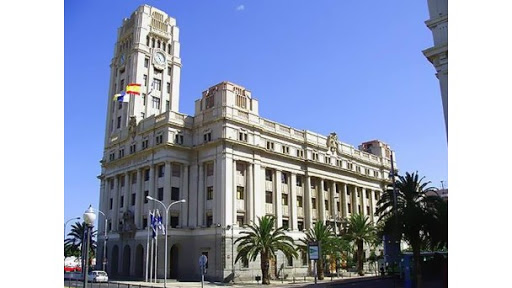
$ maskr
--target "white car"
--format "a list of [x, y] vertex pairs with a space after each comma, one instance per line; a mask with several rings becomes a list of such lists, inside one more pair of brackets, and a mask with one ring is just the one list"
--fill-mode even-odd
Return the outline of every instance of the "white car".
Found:
[[93, 270], [88, 273], [88, 281], [93, 282], [108, 282], [108, 276], [106, 272], [104, 271], [97, 270]]

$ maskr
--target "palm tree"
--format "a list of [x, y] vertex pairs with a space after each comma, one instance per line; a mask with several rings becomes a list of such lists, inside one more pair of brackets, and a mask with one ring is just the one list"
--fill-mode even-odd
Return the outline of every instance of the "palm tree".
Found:
[[271, 215], [262, 216], [262, 218], [258, 217], [258, 224], [252, 224], [245, 226], [250, 230], [240, 232], [240, 234], [244, 234], [245, 236], [239, 238], [233, 243], [235, 244], [240, 243], [237, 248], [237, 255], [234, 263], [241, 259], [244, 261], [255, 261], [258, 255], [261, 257], [262, 284], [270, 284], [269, 271], [269, 261], [274, 258], [275, 258], [278, 251], [282, 251], [286, 257], [293, 257], [297, 258], [298, 254], [293, 246], [294, 240], [284, 233], [284, 227], [274, 228], [275, 222], [275, 217]]
[[[69, 237], [64, 240], [64, 250], [65, 256], [79, 256], [81, 252], [81, 247], [86, 244], [83, 242], [86, 241], [85, 237], [87, 226], [86, 228], [85, 222], [79, 223], [81, 222], [77, 222], [71, 226], [71, 230], [68, 234]], [[93, 230], [91, 234], [89, 250], [89, 259], [92, 260], [92, 258], [95, 254], [96, 246], [96, 239], [95, 241], [97, 230]]]
[[324, 225], [324, 223], [319, 221], [305, 233], [305, 238], [299, 240], [303, 243], [298, 246], [302, 251], [306, 251], [308, 243], [316, 242], [320, 247], [321, 251], [321, 255], [316, 263], [317, 267], [317, 274], [319, 280], [324, 280], [324, 263], [325, 255], [335, 255], [336, 251], [342, 247], [343, 243], [336, 239], [333, 231], [332, 227]]
[[383, 231], [388, 234], [402, 235], [404, 239], [412, 248], [413, 252], [414, 268], [416, 275], [417, 288], [422, 288], [422, 281], [420, 253], [422, 244], [428, 238], [433, 222], [437, 221], [438, 217], [436, 207], [440, 197], [436, 196], [429, 196], [429, 192], [435, 192], [435, 188], [431, 187], [427, 187], [431, 182], [426, 182], [422, 183], [424, 176], [420, 179], [417, 172], [411, 174], [407, 172], [405, 176], [399, 176], [395, 182], [396, 192], [396, 208], [394, 202], [393, 189], [388, 189], [384, 192], [382, 198], [377, 202], [378, 207], [376, 212], [379, 217], [379, 222], [383, 222]]
[[364, 275], [363, 268], [363, 247], [365, 243], [373, 243], [376, 236], [376, 232], [375, 228], [371, 222], [370, 223], [369, 217], [362, 214], [354, 213], [349, 219], [347, 232], [345, 235], [346, 239], [354, 242], [357, 247], [357, 253], [358, 275]]

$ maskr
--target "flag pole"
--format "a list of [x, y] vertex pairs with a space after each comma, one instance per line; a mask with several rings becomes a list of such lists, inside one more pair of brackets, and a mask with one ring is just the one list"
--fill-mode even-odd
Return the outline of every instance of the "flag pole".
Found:
[[[149, 229], [150, 229], [149, 225], [147, 225], [148, 230], [147, 231], [147, 237], [146, 254], [146, 261], [145, 278], [145, 282], [148, 282], [148, 278], [149, 256], [149, 233], [150, 233]], [[147, 223], [149, 223], [150, 215], [150, 210], [148, 210], [148, 214]]]
[[[157, 276], [157, 268], [158, 260], [157, 262], [158, 256], [158, 229], [156, 229], [155, 234], [155, 239], [154, 237], [155, 245], [155, 273], [154, 271], [155, 278], [155, 282], [156, 284]], [[156, 214], [155, 215], [156, 217]]]

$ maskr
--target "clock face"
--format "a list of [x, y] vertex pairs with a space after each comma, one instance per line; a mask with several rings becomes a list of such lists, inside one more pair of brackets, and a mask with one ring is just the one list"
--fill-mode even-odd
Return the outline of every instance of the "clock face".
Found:
[[155, 62], [160, 65], [164, 65], [165, 63], [165, 55], [163, 53], [159, 52], [157, 52], [157, 54], [156, 52], [154, 56], [155, 58]]

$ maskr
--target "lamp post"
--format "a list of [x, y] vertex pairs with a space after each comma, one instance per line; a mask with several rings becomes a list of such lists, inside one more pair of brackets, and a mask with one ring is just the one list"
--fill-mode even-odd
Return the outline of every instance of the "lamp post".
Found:
[[[165, 213], [165, 224], [164, 224], [167, 231], [169, 230], [167, 230], [168, 224], [167, 226], [169, 208], [175, 204], [181, 203], [185, 203], [186, 202], [185, 198], [178, 201], [176, 201], [167, 206], [162, 202], [150, 196], [146, 196], [146, 199], [154, 201], [159, 203], [164, 207]], [[167, 259], [168, 255], [167, 251], [168, 235], [166, 235], [165, 240], [165, 263], [164, 267], [165, 271], [164, 275], [164, 287], [166, 287], [168, 269], [167, 268], [167, 264], [168, 260]], [[156, 274], [155, 277], [156, 279]]]
[[79, 217], [76, 217], [72, 218], [66, 221], [64, 225], [64, 240], [66, 237], [66, 226], [69, 221], [75, 220], [79, 220], [81, 218]]
[[88, 261], [89, 247], [90, 243], [91, 233], [94, 223], [96, 219], [96, 215], [94, 212], [94, 208], [93, 210], [92, 205], [90, 205], [88, 209], [84, 212], [83, 217], [84, 221], [86, 225], [86, 237], [87, 237], [85, 253], [85, 269], [83, 270], [84, 276], [83, 287], [85, 288], [87, 287]]
[[227, 230], [231, 229], [231, 257], [232, 275], [232, 282], [234, 283], [235, 274], [234, 257], [234, 226], [238, 224], [236, 223], [232, 223], [234, 224], [229, 225], [228, 224], [226, 228], [229, 229]]
[[104, 213], [98, 209], [97, 211], [101, 214], [102, 214], [105, 220], [104, 229], [103, 254], [103, 267], [102, 265], [103, 269], [101, 270], [105, 271], [106, 261], [107, 257], [106, 256], [106, 250], [107, 232], [107, 218], [105, 214], [106, 213]]
[[[335, 239], [337, 239], [337, 221], [336, 223], [337, 217], [337, 211], [338, 207], [336, 199], [339, 199], [339, 196], [334, 196], [333, 198], [335, 199], [334, 216], [334, 227]], [[335, 253], [335, 257], [336, 273], [338, 279], [339, 277], [338, 262], [338, 258], [336, 254]]]

